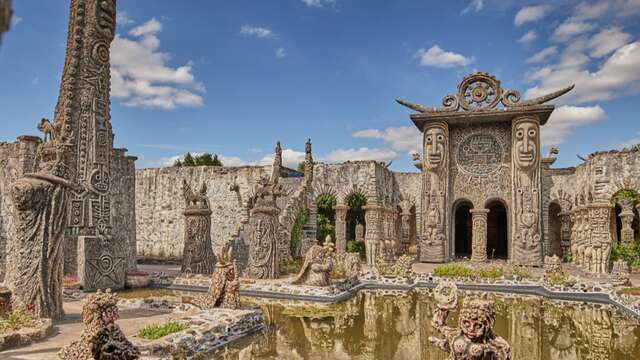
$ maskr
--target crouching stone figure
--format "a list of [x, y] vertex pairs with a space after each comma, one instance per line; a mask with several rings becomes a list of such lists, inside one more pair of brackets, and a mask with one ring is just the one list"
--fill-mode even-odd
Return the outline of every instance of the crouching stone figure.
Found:
[[458, 327], [452, 327], [445, 325], [449, 313], [457, 307], [457, 288], [454, 283], [446, 282], [441, 282], [435, 290], [435, 296], [438, 306], [433, 315], [432, 324], [444, 337], [444, 339], [429, 337], [429, 343], [445, 351], [449, 354], [448, 360], [510, 360], [510, 345], [501, 337], [496, 335], [492, 329], [495, 322], [495, 311], [490, 301], [475, 299], [465, 299], [464, 303], [459, 315], [459, 322]]
[[233, 256], [232, 249], [227, 250], [223, 249], [217, 255], [217, 260], [213, 274], [211, 284], [207, 295], [194, 300], [195, 304], [202, 309], [222, 308], [235, 309], [239, 308], [240, 304], [239, 286], [239, 282], [237, 278], [236, 264]]
[[333, 256], [334, 246], [329, 235], [322, 246], [318, 245], [313, 245], [306, 253], [303, 265], [298, 275], [294, 278], [293, 283], [314, 286], [320, 286], [322, 287], [331, 285], [330, 275], [333, 268]]
[[118, 298], [116, 294], [109, 291], [103, 292], [99, 291], [88, 296], [82, 310], [82, 317], [85, 327], [79, 340], [74, 341], [60, 350], [57, 356], [61, 360], [131, 360], [139, 358], [140, 352], [125, 336], [123, 332], [115, 322], [119, 318], [117, 304]]

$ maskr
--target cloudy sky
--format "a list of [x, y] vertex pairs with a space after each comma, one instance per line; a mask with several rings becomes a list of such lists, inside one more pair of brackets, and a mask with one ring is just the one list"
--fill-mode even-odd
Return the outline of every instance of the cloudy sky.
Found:
[[[219, 153], [225, 165], [270, 163], [275, 142], [282, 141], [285, 161], [292, 167], [302, 159], [305, 139], [312, 138], [315, 158], [326, 162], [366, 159], [392, 161], [394, 170], [413, 171], [409, 154], [420, 149], [420, 136], [408, 118], [410, 111], [394, 103], [396, 97], [430, 106], [438, 106], [443, 96], [454, 91], [463, 76], [478, 70], [495, 74], [506, 88], [518, 88], [526, 99], [575, 83], [576, 89], [555, 103], [559, 107], [543, 130], [544, 145], [560, 147], [558, 166], [574, 166], [578, 154], [640, 143], [640, 122], [637, 115], [640, 102], [640, 0], [576, 1], [522, 1], [482, 0], [441, 2], [421, 0], [242, 0], [228, 1], [122, 0], [118, 2], [118, 35], [112, 46], [112, 119], [117, 145], [140, 157], [138, 167], [163, 166], [187, 151]], [[68, 8], [67, 1], [55, 0], [15, 0], [13, 25], [0, 47], [0, 140], [11, 141], [21, 134], [34, 134], [37, 119], [53, 116], [64, 57]]]

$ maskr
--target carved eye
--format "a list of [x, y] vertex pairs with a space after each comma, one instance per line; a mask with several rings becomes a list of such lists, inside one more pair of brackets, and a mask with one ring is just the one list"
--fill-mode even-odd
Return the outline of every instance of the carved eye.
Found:
[[438, 135], [437, 137], [437, 141], [440, 142], [444, 141], [444, 136], [442, 135]]
[[426, 143], [429, 144], [433, 143], [432, 142], [432, 137], [430, 136], [429, 135], [426, 139]]
[[524, 135], [524, 132], [522, 130], [518, 130], [516, 133], [516, 137], [519, 139], [522, 139]]
[[528, 132], [529, 137], [534, 137], [536, 134], [536, 130], [534, 129], [529, 130], [529, 134]]

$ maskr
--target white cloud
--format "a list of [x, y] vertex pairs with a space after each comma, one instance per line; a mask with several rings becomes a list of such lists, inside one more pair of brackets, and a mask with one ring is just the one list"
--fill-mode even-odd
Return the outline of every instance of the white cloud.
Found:
[[590, 56], [599, 58], [609, 54], [620, 47], [628, 43], [631, 39], [631, 35], [623, 32], [619, 27], [611, 27], [601, 31], [592, 37], [589, 43], [591, 50]]
[[116, 16], [116, 23], [120, 26], [125, 26], [135, 23], [132, 19], [128, 17], [128, 13], [125, 11], [119, 11]]
[[[298, 163], [305, 161], [305, 152], [298, 151], [288, 148], [282, 149], [282, 161], [284, 166], [290, 168], [297, 169]], [[257, 163], [260, 165], [272, 165], [274, 159], [275, 153], [271, 153], [265, 156]]]
[[466, 14], [472, 11], [477, 12], [481, 11], [484, 7], [484, 1], [482, 0], [471, 0], [471, 1], [466, 8], [461, 11], [461, 14]]
[[560, 99], [564, 102], [573, 101], [580, 104], [589, 102], [610, 100], [640, 88], [640, 42], [634, 42], [618, 48], [597, 70], [592, 72], [587, 68], [586, 55], [580, 55], [586, 48], [586, 43], [576, 42], [565, 51], [559, 63], [548, 67], [545, 71], [545, 76], [533, 77], [529, 78], [540, 83], [526, 91], [525, 97], [537, 97], [573, 83], [576, 85], [575, 89]]
[[240, 30], [241, 34], [249, 36], [254, 36], [258, 38], [273, 39], [277, 37], [275, 33], [270, 29], [266, 27], [258, 27], [247, 25], [243, 25]]
[[576, 6], [574, 16], [573, 14], [572, 19], [577, 21], [595, 19], [599, 18], [603, 15], [608, 11], [610, 7], [610, 2], [606, 1], [592, 3], [582, 2]]
[[169, 110], [183, 106], [190, 107], [203, 106], [203, 100], [197, 92], [205, 91], [204, 86], [195, 80], [192, 63], [190, 63], [174, 68], [167, 64], [172, 55], [159, 51], [160, 41], [156, 35], [162, 28], [162, 24], [155, 19], [151, 20], [133, 29], [128, 33], [134, 37], [128, 38], [117, 35], [111, 46], [111, 95], [115, 98], [120, 98], [124, 105], [154, 108]]
[[546, 60], [550, 57], [555, 55], [559, 52], [558, 51], [556, 46], [551, 46], [544, 49], [533, 55], [528, 59], [527, 58], [527, 63], [540, 63], [545, 61]]
[[14, 14], [11, 19], [11, 26], [15, 26], [19, 24], [23, 21], [23, 18]]
[[[177, 160], [182, 160], [185, 154], [180, 154], [180, 155], [161, 157], [157, 159], [148, 160], [144, 162], [143, 166], [150, 167], [170, 167], [174, 165]], [[251, 164], [236, 156], [228, 156], [217, 154], [219, 159], [225, 167], [231, 167], [249, 165]], [[195, 157], [205, 153], [199, 152], [191, 152], [191, 155]]]
[[554, 31], [552, 35], [552, 40], [559, 42], [564, 42], [578, 35], [588, 32], [596, 28], [596, 25], [588, 22], [578, 21], [574, 21], [568, 20], [559, 25]]
[[398, 157], [397, 153], [390, 149], [361, 147], [357, 149], [337, 149], [332, 151], [320, 159], [332, 162], [341, 162], [361, 160], [373, 160], [386, 162], [392, 160], [397, 159]]
[[276, 49], [275, 54], [277, 58], [284, 58], [288, 55], [283, 47], [279, 47], [281, 48]]
[[425, 66], [431, 66], [439, 68], [450, 68], [460, 66], [465, 66], [470, 64], [476, 59], [473, 57], [468, 57], [452, 52], [445, 51], [436, 44], [427, 50], [420, 48], [414, 56], [420, 58], [420, 65]]
[[546, 125], [542, 126], [541, 131], [541, 141], [544, 146], [561, 144], [573, 129], [604, 119], [606, 115], [604, 111], [599, 105], [588, 107], [567, 106], [565, 105], [556, 109], [552, 114]]
[[405, 151], [410, 154], [416, 152], [421, 152], [422, 136], [421, 134], [415, 126], [403, 126], [399, 127], [391, 127], [382, 131], [375, 129], [367, 129], [358, 131], [352, 134], [353, 137], [358, 138], [368, 138], [381, 139], [392, 149], [396, 151]]
[[326, 5], [331, 5], [335, 4], [335, 0], [300, 0], [304, 3], [309, 6], [318, 7], [322, 7]]
[[517, 42], [525, 44], [534, 41], [537, 37], [535, 30], [530, 30], [522, 36]]
[[550, 6], [546, 5], [537, 5], [535, 6], [530, 6], [524, 7], [520, 10], [519, 10], [514, 19], [514, 23], [516, 26], [520, 26], [528, 22], [536, 21], [542, 19], [550, 9]]
[[162, 30], [162, 25], [157, 19], [153, 18], [152, 19], [143, 24], [139, 26], [135, 27], [129, 31], [129, 35], [136, 37], [147, 35], [154, 35]]
[[248, 163], [240, 158], [236, 156], [232, 156], [218, 155], [220, 161], [222, 162], [223, 166], [233, 167], [236, 166], [241, 166], [248, 165]]
[[640, 132], [633, 137], [623, 141], [619, 141], [615, 143], [615, 146], [620, 149], [629, 148], [634, 147], [640, 145]]

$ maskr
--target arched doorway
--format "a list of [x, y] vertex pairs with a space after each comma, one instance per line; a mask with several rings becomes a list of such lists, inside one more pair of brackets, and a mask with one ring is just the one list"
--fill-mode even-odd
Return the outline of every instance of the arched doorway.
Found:
[[474, 206], [468, 201], [462, 201], [455, 206], [454, 215], [454, 239], [455, 237], [454, 247], [455, 257], [465, 257], [470, 258], [472, 250], [472, 220], [470, 211]]
[[548, 244], [550, 248], [547, 253], [551, 255], [557, 255], [558, 257], [562, 257], [562, 223], [559, 215], [562, 210], [559, 204], [551, 202], [549, 206], [548, 217], [549, 226], [548, 227], [548, 233], [549, 239]]
[[490, 259], [508, 259], [508, 230], [507, 213], [505, 205], [500, 200], [496, 200], [488, 203], [486, 207], [489, 211], [487, 218], [487, 258]]

